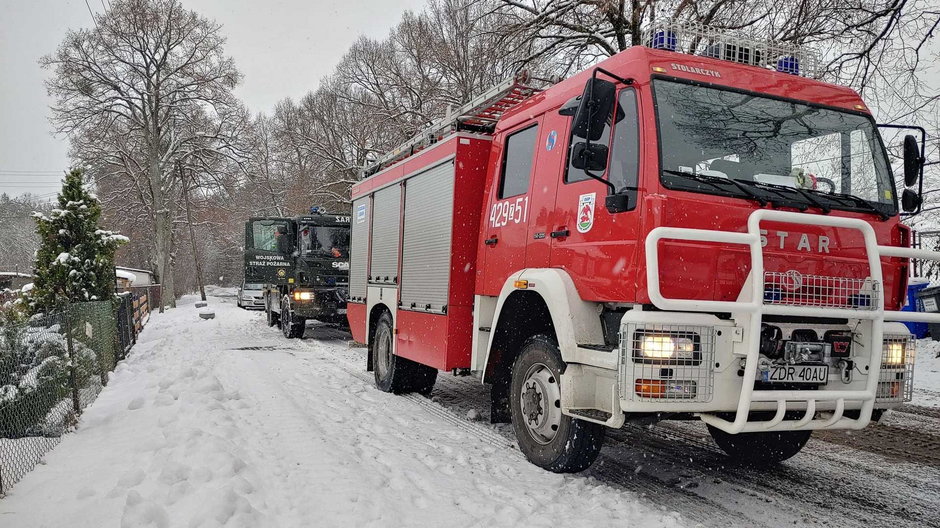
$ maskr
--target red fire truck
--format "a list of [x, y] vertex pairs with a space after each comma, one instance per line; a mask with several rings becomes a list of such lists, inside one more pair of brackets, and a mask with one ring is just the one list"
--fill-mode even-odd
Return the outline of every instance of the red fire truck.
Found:
[[[491, 419], [512, 422], [521, 451], [536, 465], [557, 472], [580, 471], [594, 462], [608, 427], [619, 428], [627, 421], [703, 420], [719, 446], [731, 456], [754, 464], [772, 464], [796, 455], [816, 429], [858, 429], [911, 397], [914, 341], [901, 321], [938, 319], [933, 315], [898, 311], [904, 303], [910, 258], [940, 259], [940, 253], [909, 249], [910, 229], [900, 223], [899, 198], [886, 150], [870, 111], [855, 91], [800, 75], [812, 62], [811, 55], [771, 43], [735, 39], [699, 28], [671, 25], [646, 34], [648, 46], [629, 49], [542, 91], [521, 76], [494, 88], [371, 165], [352, 191], [352, 241], [348, 317], [355, 340], [369, 344], [368, 364], [381, 391], [429, 393], [439, 371], [476, 376], [491, 389]], [[904, 211], [919, 209], [924, 143], [909, 135], [904, 140]]]

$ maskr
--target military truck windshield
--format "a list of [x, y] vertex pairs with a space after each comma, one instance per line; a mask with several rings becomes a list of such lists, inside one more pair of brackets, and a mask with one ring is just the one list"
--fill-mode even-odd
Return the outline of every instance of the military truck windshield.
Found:
[[349, 227], [303, 226], [301, 230], [301, 255], [308, 256], [326, 258], [348, 259], [350, 232]]
[[861, 115], [729, 90], [657, 79], [654, 84], [660, 139], [662, 182], [667, 188], [740, 197], [787, 206], [866, 211], [886, 216], [895, 214], [897, 210], [893, 180], [883, 149], [872, 121]]
[[262, 220], [255, 220], [250, 223], [249, 239], [250, 247], [257, 250], [273, 252], [285, 253], [289, 252], [289, 230], [287, 222], [282, 221]]

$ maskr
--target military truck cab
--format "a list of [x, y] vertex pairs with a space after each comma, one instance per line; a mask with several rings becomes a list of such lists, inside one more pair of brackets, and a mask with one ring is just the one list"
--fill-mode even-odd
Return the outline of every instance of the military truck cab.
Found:
[[251, 218], [246, 224], [245, 259], [245, 281], [264, 283], [264, 303], [267, 323], [271, 326], [280, 326], [287, 338], [302, 337], [307, 319], [315, 319], [324, 323], [346, 324], [346, 302], [348, 291], [349, 247], [349, 216], [323, 213], [313, 207], [311, 214], [292, 218], [268, 217]]

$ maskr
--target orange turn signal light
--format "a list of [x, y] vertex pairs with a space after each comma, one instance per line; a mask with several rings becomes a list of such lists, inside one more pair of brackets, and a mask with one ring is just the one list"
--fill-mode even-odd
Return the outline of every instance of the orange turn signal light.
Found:
[[650, 397], [655, 398], [664, 397], [666, 394], [666, 382], [662, 380], [637, 379], [635, 383], [635, 390], [636, 394], [642, 397]]
[[514, 287], [518, 289], [527, 289], [529, 286], [529, 281], [525, 280], [518, 280], [514, 281]]

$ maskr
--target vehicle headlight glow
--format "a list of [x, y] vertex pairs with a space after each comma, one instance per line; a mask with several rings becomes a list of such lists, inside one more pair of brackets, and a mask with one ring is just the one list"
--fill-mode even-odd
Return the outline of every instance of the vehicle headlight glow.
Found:
[[897, 341], [890, 341], [884, 343], [884, 350], [883, 361], [885, 365], [898, 366], [903, 365], [905, 361], [905, 343]]
[[695, 346], [693, 339], [690, 337], [666, 334], [640, 334], [637, 353], [643, 358], [654, 360], [690, 360], [694, 358]]
[[313, 299], [313, 292], [305, 291], [294, 291], [294, 300], [303, 301], [308, 301]]

